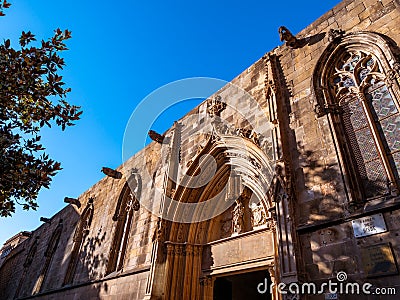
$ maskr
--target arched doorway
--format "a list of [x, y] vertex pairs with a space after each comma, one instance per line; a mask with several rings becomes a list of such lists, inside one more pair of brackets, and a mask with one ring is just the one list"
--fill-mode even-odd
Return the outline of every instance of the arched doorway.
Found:
[[[272, 299], [274, 295], [258, 292], [257, 287], [267, 281], [268, 285], [275, 281], [278, 259], [276, 241], [274, 213], [275, 209], [270, 194], [271, 183], [274, 177], [274, 170], [272, 161], [253, 140], [235, 136], [219, 136], [217, 140], [211, 137], [206, 145], [194, 160], [188, 171], [187, 184], [194, 178], [207, 177], [208, 170], [216, 166], [215, 173], [211, 180], [204, 186], [197, 188], [190, 184], [179, 185], [174, 194], [174, 206], [166, 206], [167, 214], [189, 214], [195, 221], [185, 223], [171, 222], [167, 229], [165, 243], [167, 249], [164, 265], [164, 291], [163, 295], [165, 299], [241, 299], [246, 294], [253, 299]], [[179, 203], [203, 203], [190, 212], [179, 209]], [[212, 218], [199, 221], [201, 215], [209, 215], [211, 211], [215, 213]], [[215, 199], [214, 206], [207, 206], [208, 199]], [[214, 160], [200, 159], [204, 155], [211, 156]]]

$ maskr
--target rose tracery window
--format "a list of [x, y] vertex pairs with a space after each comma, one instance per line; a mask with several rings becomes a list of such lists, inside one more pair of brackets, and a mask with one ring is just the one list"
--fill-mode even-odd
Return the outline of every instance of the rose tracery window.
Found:
[[353, 174], [361, 190], [362, 197], [369, 198], [385, 195], [396, 189], [399, 182], [398, 170], [400, 169], [400, 119], [399, 106], [390, 89], [386, 84], [387, 77], [383, 71], [379, 61], [375, 56], [365, 51], [357, 50], [347, 50], [341, 54], [333, 67], [328, 80], [331, 94], [339, 106], [340, 113], [336, 116], [337, 126], [341, 126], [340, 132], [344, 133], [344, 143], [343, 148], [345, 148], [355, 174]]

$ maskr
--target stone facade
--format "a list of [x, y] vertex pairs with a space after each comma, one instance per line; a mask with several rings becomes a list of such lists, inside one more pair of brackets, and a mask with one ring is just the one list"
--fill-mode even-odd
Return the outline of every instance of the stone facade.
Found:
[[[0, 270], [0, 294], [3, 299], [183, 299], [326, 299], [349, 299], [355, 296], [343, 292], [331, 293], [323, 282], [370, 284], [375, 288], [393, 288], [400, 294], [400, 281], [398, 266], [400, 259], [400, 179], [400, 1], [345, 0], [295, 36], [284, 26], [279, 31], [284, 44], [265, 55], [236, 78], [181, 119], [163, 135], [151, 132], [152, 142], [116, 170], [104, 169], [107, 176], [33, 232], [30, 237], [7, 253]], [[288, 288], [311, 282], [323, 288], [315, 295]], [[363, 294], [356, 296], [362, 299], [395, 299], [395, 295]], [[267, 294], [255, 293], [265, 280], [275, 284]]]

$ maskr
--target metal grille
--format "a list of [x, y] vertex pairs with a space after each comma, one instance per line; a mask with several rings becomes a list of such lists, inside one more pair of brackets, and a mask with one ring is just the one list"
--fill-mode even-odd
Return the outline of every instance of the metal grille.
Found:
[[381, 121], [382, 130], [389, 148], [390, 152], [394, 152], [400, 150], [400, 118], [399, 114], [396, 114], [386, 119]]
[[398, 170], [400, 170], [400, 152], [397, 152], [392, 155], [397, 171]]
[[359, 176], [363, 184], [363, 187], [367, 197], [372, 197], [387, 193], [387, 183], [388, 181], [385, 170], [372, 134], [371, 128], [368, 125], [367, 118], [361, 103], [359, 99], [354, 97], [343, 106], [344, 112], [342, 119], [347, 138], [351, 146], [352, 155], [352, 159], [355, 163]]
[[370, 101], [375, 112], [375, 116], [379, 121], [385, 118], [398, 112], [398, 111], [394, 102], [386, 86], [384, 85], [380, 87], [367, 94], [366, 95], [367, 99]]

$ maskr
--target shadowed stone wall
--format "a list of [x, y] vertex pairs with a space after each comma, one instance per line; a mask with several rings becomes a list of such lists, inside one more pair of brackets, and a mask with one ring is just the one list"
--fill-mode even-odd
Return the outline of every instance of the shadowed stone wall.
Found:
[[[279, 185], [285, 197], [280, 200], [276, 197], [279, 193], [271, 193], [270, 199], [277, 209], [282, 208], [283, 213], [265, 212], [273, 224], [268, 230], [276, 230], [278, 238], [275, 251], [277, 258], [272, 274], [278, 282], [325, 282], [329, 279], [335, 279], [338, 272], [345, 271], [351, 281], [372, 283], [375, 287], [396, 287], [399, 294], [400, 281], [398, 272], [367, 278], [366, 262], [362, 260], [362, 252], [370, 246], [390, 245], [396, 271], [400, 256], [399, 234], [400, 230], [400, 199], [397, 192], [352, 206], [352, 187], [341, 150], [329, 110], [317, 115], [318, 103], [323, 102], [313, 83], [324, 52], [336, 39], [329, 34], [331, 29], [340, 30], [339, 39], [358, 32], [377, 33], [393, 48], [394, 56], [399, 63], [398, 48], [400, 41], [400, 2], [384, 0], [349, 1], [345, 0], [296, 35], [295, 47], [284, 44], [272, 50], [237, 77], [232, 82], [250, 95], [252, 99], [241, 96], [226, 86], [208, 99], [219, 97], [228, 105], [220, 113], [220, 117], [229, 124], [231, 132], [240, 129], [253, 130], [256, 123], [257, 134], [268, 138], [272, 128], [271, 144], [254, 142], [265, 154], [275, 158], [283, 171]], [[156, 190], [165, 188], [166, 157], [161, 143], [153, 142], [116, 169], [123, 174], [121, 179], [105, 177], [80, 196], [81, 208], [70, 204], [33, 232], [31, 237], [14, 248], [3, 262], [0, 271], [0, 294], [2, 299], [24, 298], [57, 299], [153, 299], [162, 298], [164, 285], [156, 288], [156, 283], [168, 279], [162, 271], [154, 271], [155, 265], [166, 266], [155, 253], [160, 250], [161, 256], [168, 251], [161, 237], [159, 249], [154, 247], [160, 234], [156, 217], [147, 208], [157, 209], [162, 200]], [[212, 132], [214, 118], [208, 111], [209, 101], [205, 101], [180, 120], [179, 160], [179, 167], [176, 176], [180, 182], [209, 140], [209, 136], [201, 132]], [[113, 219], [125, 184], [133, 167], [138, 174], [149, 174], [150, 180], [140, 177], [140, 200], [147, 204], [134, 211], [121, 269], [108, 273], [111, 250], [118, 222]], [[71, 256], [76, 240], [76, 227], [91, 197], [93, 201], [93, 216], [85, 229], [76, 260], [72, 283], [63, 284], [70, 266]], [[356, 239], [353, 229], [352, 221], [382, 212], [387, 231]], [[211, 284], [195, 298], [212, 299]], [[394, 89], [398, 89], [400, 82], [400, 73], [394, 75]], [[308, 299], [325, 299], [323, 295], [302, 295]], [[165, 133], [165, 137], [173, 138], [176, 126]], [[339, 299], [350, 299], [350, 295], [340, 295]], [[216, 278], [205, 278], [202, 285]], [[167, 223], [165, 231], [171, 230], [171, 223]], [[61, 233], [58, 238], [55, 234], [58, 229]], [[154, 282], [148, 283], [148, 278], [153, 278]], [[400, 109], [398, 97], [396, 107]], [[378, 299], [371, 296], [364, 299]], [[170, 186], [168, 193], [173, 193]]]

